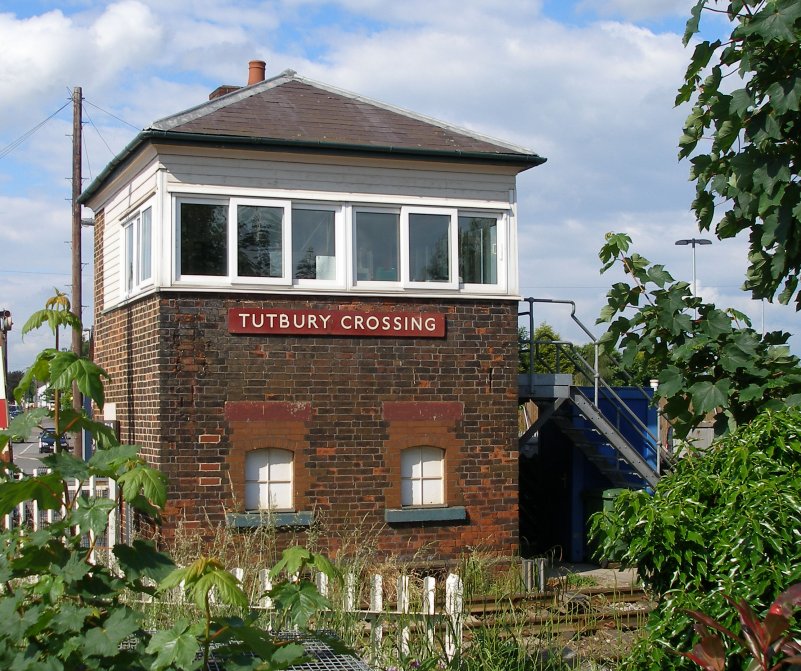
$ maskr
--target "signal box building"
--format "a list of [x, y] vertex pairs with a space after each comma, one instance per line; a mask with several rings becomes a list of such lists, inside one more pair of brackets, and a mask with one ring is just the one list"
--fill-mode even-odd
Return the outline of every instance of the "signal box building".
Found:
[[545, 161], [533, 152], [302, 78], [290, 70], [264, 81], [264, 63], [255, 61], [247, 87], [221, 87], [203, 104], [159, 121], [140, 133], [86, 190], [81, 201], [95, 213], [95, 359], [111, 376], [102, 417], [119, 423], [122, 442], [142, 445], [144, 456], [167, 475], [171, 486], [164, 532], [170, 534], [179, 521], [189, 527], [220, 523], [244, 530], [261, 525], [298, 529], [324, 520], [329, 552], [336, 554], [336, 537], [357, 525], [380, 526], [379, 551], [407, 558], [428, 547], [430, 558], [448, 559], [477, 544], [515, 553], [518, 541], [517, 348], [518, 279], [516, 174]]

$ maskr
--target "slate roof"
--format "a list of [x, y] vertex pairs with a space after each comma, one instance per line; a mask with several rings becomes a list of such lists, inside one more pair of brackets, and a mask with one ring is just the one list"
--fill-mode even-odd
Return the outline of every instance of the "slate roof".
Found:
[[81, 196], [81, 202], [86, 202], [112, 172], [150, 138], [195, 143], [213, 142], [217, 144], [267, 146], [291, 149], [437, 158], [443, 159], [511, 163], [523, 170], [541, 164], [546, 160], [529, 150], [464, 129], [301, 77], [290, 69], [276, 77], [242, 88], [156, 122], [141, 132], [123, 152], [115, 158]]

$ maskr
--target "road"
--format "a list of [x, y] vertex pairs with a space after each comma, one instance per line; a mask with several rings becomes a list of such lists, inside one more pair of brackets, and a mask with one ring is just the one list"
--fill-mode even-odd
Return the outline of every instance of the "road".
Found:
[[33, 474], [34, 470], [42, 465], [40, 459], [41, 455], [39, 452], [38, 439], [31, 442], [26, 442], [22, 443], [16, 442], [13, 445], [13, 454], [14, 462], [25, 474]]

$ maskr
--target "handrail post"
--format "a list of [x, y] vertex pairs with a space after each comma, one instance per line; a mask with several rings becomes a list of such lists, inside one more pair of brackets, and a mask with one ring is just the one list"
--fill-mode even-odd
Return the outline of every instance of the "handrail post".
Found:
[[599, 405], [599, 383], [600, 379], [599, 360], [599, 344], [597, 340], [594, 343], [594, 403], [597, 408]]

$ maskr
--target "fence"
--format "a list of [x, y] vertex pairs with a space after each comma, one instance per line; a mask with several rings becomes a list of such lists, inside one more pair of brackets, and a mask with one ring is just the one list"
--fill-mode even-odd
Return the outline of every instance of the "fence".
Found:
[[[326, 575], [319, 573], [314, 576], [318, 591], [333, 604], [333, 610], [322, 617], [338, 615], [355, 622], [359, 621], [368, 629], [371, 662], [376, 663], [380, 661], [387, 631], [390, 627], [400, 656], [408, 656], [414, 643], [415, 649], [439, 650], [450, 661], [461, 648], [463, 639], [463, 623], [465, 615], [462, 580], [457, 574], [450, 574], [438, 584], [436, 578], [429, 576], [422, 578], [420, 589], [414, 589], [410, 575], [401, 575], [396, 579], [394, 604], [386, 598], [386, 590], [382, 575], [373, 575], [362, 590], [356, 575], [347, 573], [341, 585], [331, 586]], [[275, 607], [267, 594], [272, 587], [268, 568], [258, 570], [255, 576], [241, 568], [235, 568], [230, 571], [251, 594], [251, 608], [269, 613]], [[165, 597], [169, 602], [185, 603], [183, 585]], [[153, 603], [153, 598], [146, 598], [148, 602]], [[413, 641], [413, 636], [420, 637]]]
[[[67, 512], [63, 506], [59, 509], [42, 509], [36, 500], [21, 501], [11, 513], [2, 516], [2, 527], [7, 530], [24, 527], [35, 531], [62, 519]], [[115, 480], [106, 478], [98, 478], [94, 476], [85, 481], [69, 478], [65, 479], [69, 499], [80, 507], [82, 495], [90, 499], [105, 498], [113, 501], [117, 500], [117, 484]], [[96, 538], [90, 529], [83, 536], [82, 545], [93, 548], [92, 561], [96, 560], [95, 553], [99, 550], [109, 551], [116, 543], [120, 542], [120, 508], [116, 506], [109, 512], [109, 523], [103, 535]], [[19, 479], [27, 477], [23, 475]], [[46, 473], [36, 473], [41, 475]]]

